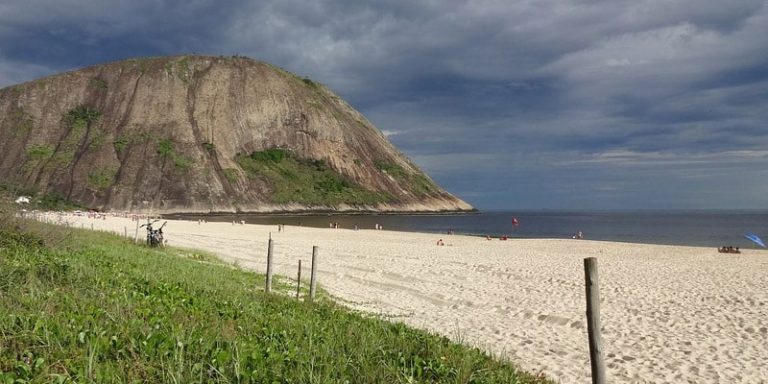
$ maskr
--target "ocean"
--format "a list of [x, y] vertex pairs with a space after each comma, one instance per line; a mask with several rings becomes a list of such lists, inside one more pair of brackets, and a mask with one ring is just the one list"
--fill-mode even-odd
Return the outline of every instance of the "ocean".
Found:
[[[768, 241], [768, 211], [620, 211], [600, 212], [548, 211], [489, 211], [470, 214], [440, 215], [270, 215], [241, 214], [235, 215], [184, 215], [177, 218], [196, 220], [202, 218], [209, 221], [237, 221], [244, 220], [248, 223], [297, 225], [315, 227], [329, 227], [333, 222], [345, 229], [362, 228], [373, 229], [377, 223], [387, 230], [394, 230], [443, 234], [452, 231], [457, 234], [500, 236], [506, 235], [512, 238], [570, 238], [581, 230], [585, 239], [652, 244], [706, 246], [717, 247], [727, 245], [749, 248], [757, 247], [743, 235], [747, 233], [754, 233]], [[518, 225], [513, 227], [512, 218], [517, 218]]]

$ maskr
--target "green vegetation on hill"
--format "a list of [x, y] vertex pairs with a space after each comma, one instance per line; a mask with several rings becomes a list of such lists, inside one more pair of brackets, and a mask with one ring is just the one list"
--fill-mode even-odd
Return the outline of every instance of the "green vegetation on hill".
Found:
[[13, 137], [18, 138], [27, 136], [31, 131], [34, 125], [34, 121], [30, 115], [21, 107], [16, 106], [14, 110], [10, 115], [17, 123], [17, 125], [12, 133]]
[[278, 148], [254, 152], [249, 155], [240, 154], [236, 156], [236, 161], [250, 177], [261, 179], [267, 183], [272, 190], [271, 199], [276, 203], [296, 203], [320, 206], [334, 206], [344, 203], [354, 205], [371, 205], [388, 201], [392, 198], [384, 193], [366, 190], [333, 170], [322, 160], [300, 159], [291, 152]]
[[438, 191], [436, 187], [428, 178], [421, 174], [417, 174], [409, 173], [399, 165], [394, 163], [381, 160], [376, 160], [374, 164], [376, 168], [390, 176], [400, 183], [402, 185], [407, 185], [414, 193], [422, 195]]
[[157, 141], [157, 152], [161, 159], [166, 160], [170, 160], [175, 168], [180, 171], [187, 171], [194, 163], [194, 159], [180, 154], [176, 151], [174, 143], [168, 138], [164, 138]]
[[[108, 383], [525, 383], [546, 383], [543, 379], [517, 371], [512, 365], [489, 358], [478, 350], [451, 343], [447, 339], [377, 319], [368, 318], [343, 309], [323, 298], [315, 303], [302, 302], [283, 294], [264, 294], [264, 277], [223, 265], [198, 252], [173, 249], [158, 250], [135, 245], [115, 235], [63, 228], [6, 217], [0, 219], [0, 383]], [[276, 280], [277, 291], [293, 291], [284, 279]]]
[[31, 198], [31, 203], [25, 207], [30, 210], [40, 210], [53, 211], [83, 209], [83, 207], [66, 199], [65, 197], [55, 192], [41, 193], [33, 188], [26, 188], [20, 185], [10, 182], [4, 181], [0, 183], [0, 202], [2, 201], [2, 197], [6, 197], [6, 200], [10, 201], [19, 196], [26, 196]]

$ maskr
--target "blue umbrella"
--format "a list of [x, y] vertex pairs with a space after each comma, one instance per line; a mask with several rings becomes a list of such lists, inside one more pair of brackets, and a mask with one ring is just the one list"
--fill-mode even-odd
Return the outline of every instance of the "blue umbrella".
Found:
[[764, 243], [756, 234], [752, 233], [749, 233], [745, 235], [746, 238], [759, 245], [765, 248], [766, 246]]

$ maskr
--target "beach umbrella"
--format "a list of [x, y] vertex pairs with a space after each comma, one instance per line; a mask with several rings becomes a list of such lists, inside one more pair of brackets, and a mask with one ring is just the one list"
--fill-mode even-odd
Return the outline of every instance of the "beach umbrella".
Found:
[[749, 233], [745, 235], [746, 238], [759, 245], [765, 248], [766, 246], [764, 243], [756, 234], [752, 233]]

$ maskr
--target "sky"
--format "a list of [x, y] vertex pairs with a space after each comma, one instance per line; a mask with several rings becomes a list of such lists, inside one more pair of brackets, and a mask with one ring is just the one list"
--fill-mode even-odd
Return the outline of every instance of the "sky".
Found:
[[768, 0], [526, 0], [422, 0], [363, 1], [359, 0], [198, 0], [176, 1], [148, 0], [1, 0], [0, 5], [0, 87], [90, 65], [136, 57], [190, 54], [243, 55], [270, 63], [325, 84], [368, 117], [404, 153], [447, 190], [482, 210], [525, 209], [768, 209]]

